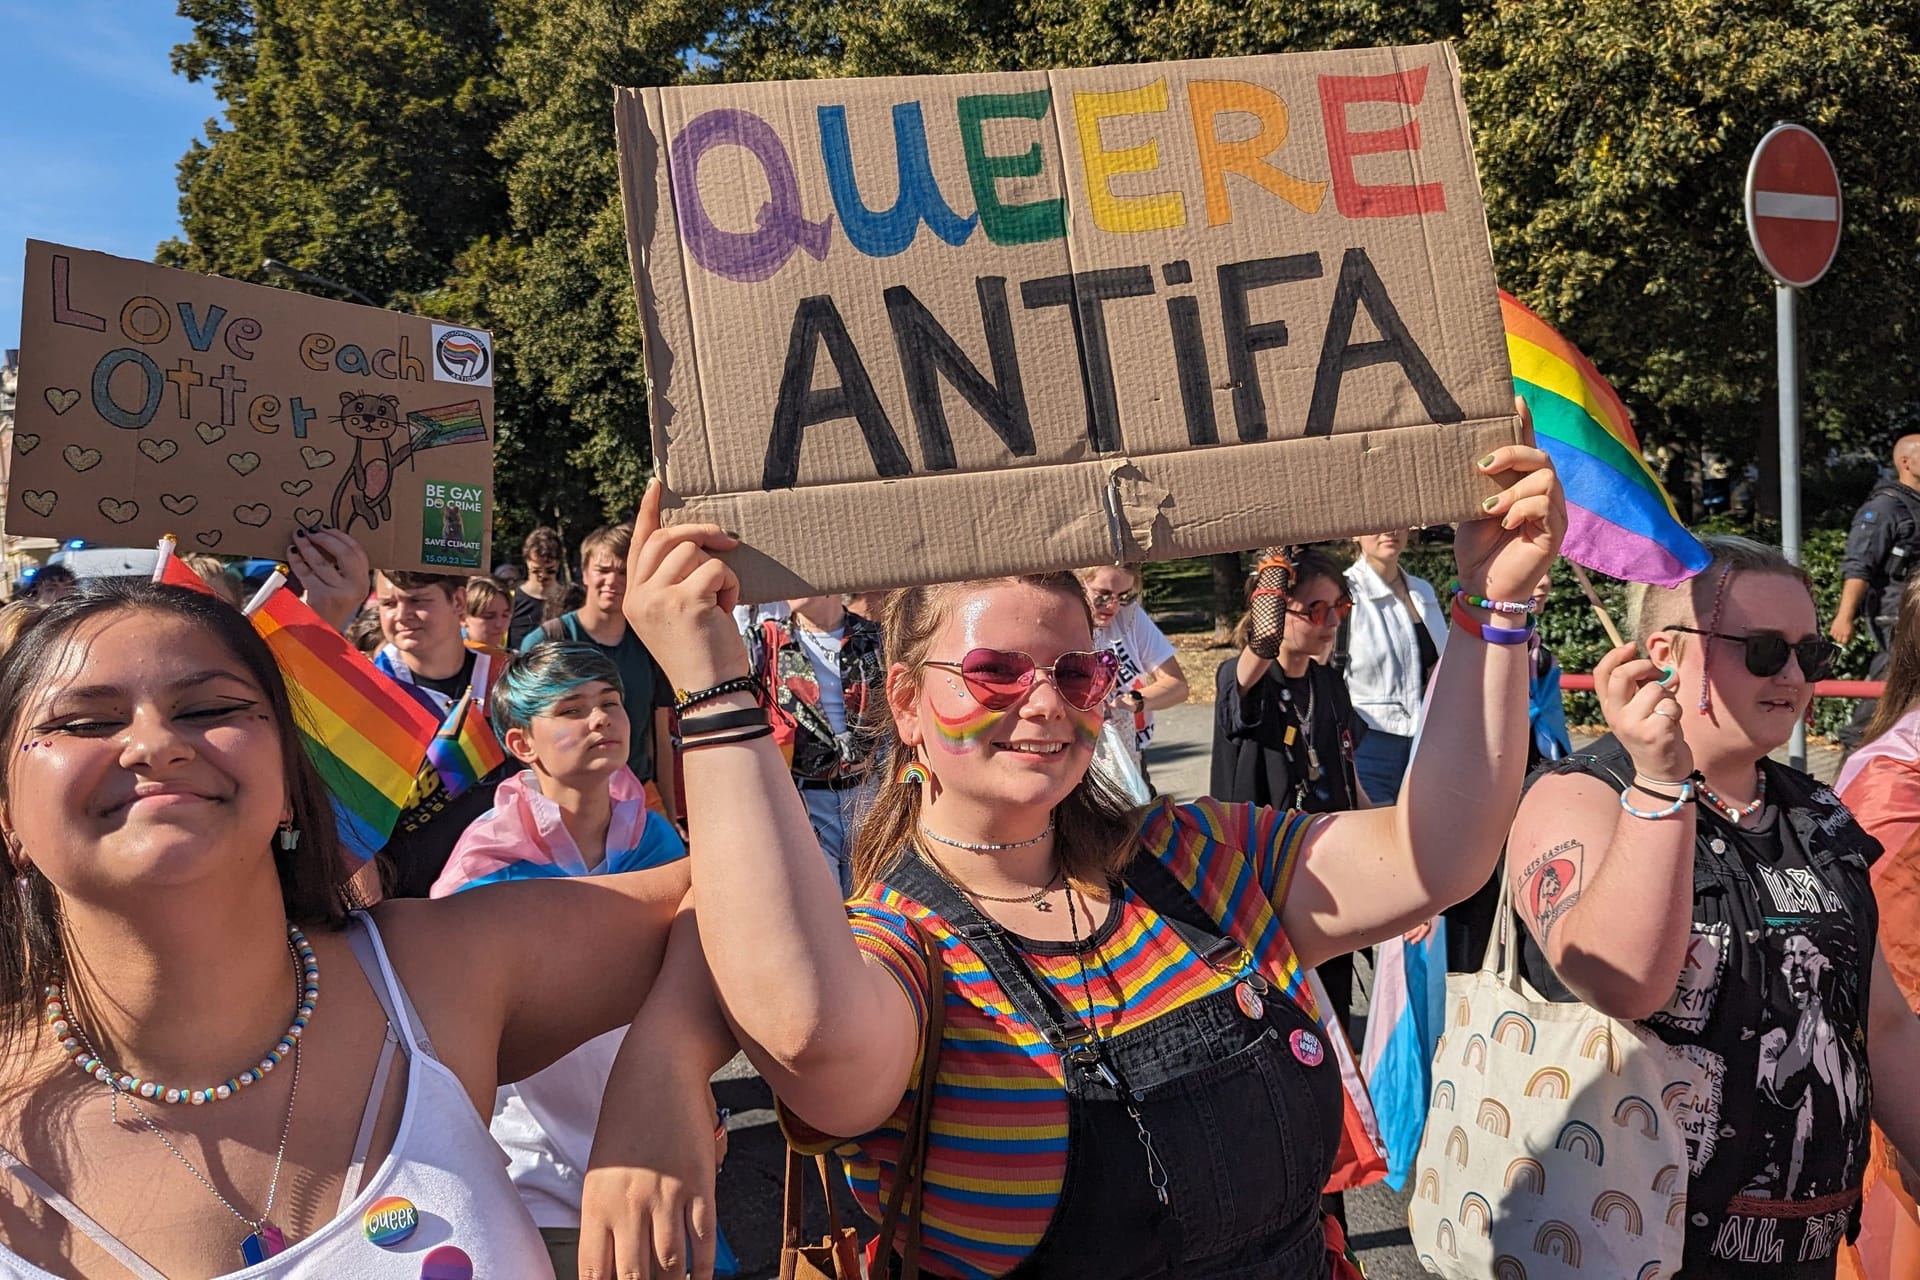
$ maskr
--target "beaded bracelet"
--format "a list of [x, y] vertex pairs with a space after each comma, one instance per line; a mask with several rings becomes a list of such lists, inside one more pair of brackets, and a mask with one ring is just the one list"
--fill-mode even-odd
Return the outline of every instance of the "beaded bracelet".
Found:
[[1533, 634], [1533, 621], [1531, 617], [1527, 618], [1524, 627], [1502, 627], [1481, 623], [1466, 612], [1462, 599], [1456, 595], [1451, 613], [1454, 626], [1467, 634], [1496, 645], [1515, 645], [1526, 644]]
[[681, 720], [680, 731], [683, 737], [750, 727], [769, 723], [768, 713], [764, 707], [751, 707], [686, 717]]
[[684, 711], [690, 707], [704, 703], [735, 692], [748, 692], [759, 694], [762, 686], [755, 676], [747, 675], [725, 680], [708, 688], [693, 692], [676, 689], [674, 706], [676, 711]]
[[1693, 798], [1694, 789], [1691, 780], [1682, 784], [1681, 794], [1670, 806], [1664, 809], [1652, 811], [1643, 811], [1632, 806], [1628, 799], [1628, 792], [1623, 790], [1620, 794], [1620, 805], [1624, 812], [1633, 817], [1644, 820], [1653, 821], [1673, 816], [1684, 810]]
[[773, 731], [770, 724], [763, 724], [755, 727], [729, 732], [708, 735], [692, 740], [684, 740], [680, 746], [683, 752], [703, 747], [731, 744], [750, 741], [771, 735]]
[[1539, 612], [1539, 603], [1537, 598], [1524, 601], [1504, 601], [1485, 598], [1468, 593], [1456, 583], [1452, 587], [1454, 597], [1465, 601], [1468, 605], [1494, 613], [1513, 615], [1531, 615]]

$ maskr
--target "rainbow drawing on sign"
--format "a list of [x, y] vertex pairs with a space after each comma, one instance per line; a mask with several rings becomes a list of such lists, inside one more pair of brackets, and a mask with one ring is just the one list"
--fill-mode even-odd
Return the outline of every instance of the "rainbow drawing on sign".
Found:
[[1597, 1197], [1592, 1207], [1591, 1214], [1597, 1224], [1608, 1225], [1617, 1214], [1628, 1234], [1636, 1236], [1643, 1234], [1643, 1221], [1640, 1208], [1632, 1198], [1617, 1190], [1605, 1190]]

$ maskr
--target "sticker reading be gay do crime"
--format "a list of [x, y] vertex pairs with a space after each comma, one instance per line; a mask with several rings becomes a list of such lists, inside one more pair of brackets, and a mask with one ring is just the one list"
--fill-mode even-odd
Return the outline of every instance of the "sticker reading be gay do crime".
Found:
[[143, 547], [172, 531], [186, 550], [281, 558], [296, 529], [330, 525], [356, 537], [377, 567], [459, 573], [487, 565], [492, 483], [492, 346], [488, 334], [412, 316], [29, 241], [23, 306], [21, 374], [11, 470], [8, 530]]
[[655, 449], [665, 466], [670, 520], [714, 520], [745, 539], [733, 562], [751, 599], [1221, 551], [1474, 517], [1492, 485], [1473, 476], [1472, 458], [1519, 438], [1483, 209], [1452, 52], [1437, 45], [1049, 72], [622, 90], [616, 104], [627, 217], [645, 333]]

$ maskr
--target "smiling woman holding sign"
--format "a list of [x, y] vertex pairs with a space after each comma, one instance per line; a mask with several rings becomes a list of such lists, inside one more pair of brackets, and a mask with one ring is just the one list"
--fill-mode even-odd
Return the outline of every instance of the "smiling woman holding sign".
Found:
[[[871, 1214], [895, 1197], [912, 1122], [923, 1029], [939, 1021], [923, 1195], [901, 1215], [905, 1267], [945, 1276], [1156, 1277], [1324, 1277], [1335, 1264], [1319, 1206], [1341, 1129], [1341, 1081], [1300, 970], [1403, 930], [1478, 887], [1493, 865], [1519, 792], [1528, 735], [1526, 633], [1461, 607], [1466, 631], [1436, 674], [1429, 728], [1400, 807], [1319, 817], [1211, 802], [1132, 809], [1088, 771], [1114, 663], [1095, 651], [1086, 600], [1070, 574], [1031, 575], [902, 590], [889, 599], [886, 630], [893, 775], [880, 790], [856, 846], [856, 898], [842, 904], [749, 687], [747, 659], [729, 615], [738, 587], [720, 553], [735, 542], [712, 525], [659, 526], [659, 488], [642, 506], [626, 613], [682, 692], [693, 859], [703, 957], [740, 1042], [779, 1095], [792, 1131], [842, 1151], [856, 1196]], [[603, 1116], [630, 1115], [636, 1133], [602, 1132], [595, 1164], [643, 1171], [620, 1191], [591, 1186], [581, 1258], [611, 1274], [684, 1274], [689, 1218], [696, 1272], [704, 1275], [710, 1215], [673, 1188], [710, 1186], [711, 1160], [691, 1143], [707, 1073], [732, 1048], [700, 1001], [702, 973], [677, 935], [657, 995], [640, 1017], [649, 1051], [622, 1060]], [[1509, 484], [1457, 539], [1460, 579], [1476, 596], [1522, 599], [1557, 553], [1565, 507], [1544, 453], [1512, 445], [1484, 458], [1480, 470]], [[651, 1221], [622, 1212], [632, 1196], [653, 1201]]]

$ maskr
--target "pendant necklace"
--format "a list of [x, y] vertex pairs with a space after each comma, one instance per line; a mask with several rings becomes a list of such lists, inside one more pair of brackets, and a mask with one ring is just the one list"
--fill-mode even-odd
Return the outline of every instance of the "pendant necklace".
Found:
[[1011, 897], [1003, 897], [988, 895], [960, 885], [931, 853], [922, 848], [921, 853], [932, 865], [938, 874], [953, 888], [962, 893], [981, 901], [1011, 905], [1026, 905], [1041, 913], [1050, 913], [1054, 910], [1048, 896], [1062, 883], [1064, 866], [1057, 864], [1052, 877], [1040, 888], [1030, 893]]
[[[111, 1091], [110, 1123], [118, 1125], [118, 1107], [122, 1097], [148, 1130], [162, 1142], [177, 1161], [249, 1231], [239, 1245], [244, 1265], [251, 1266], [281, 1253], [287, 1248], [283, 1231], [271, 1221], [297, 1098], [301, 1040], [317, 996], [318, 963], [304, 937], [291, 927], [289, 945], [296, 972], [296, 998], [300, 1011], [290, 1032], [258, 1067], [213, 1090], [170, 1090], [162, 1086], [154, 1093], [154, 1084], [107, 1068], [73, 1013], [64, 980], [48, 991], [48, 1015], [64, 1048], [72, 1044], [76, 1061]], [[286, 1112], [261, 1215], [256, 1219], [248, 1219], [197, 1168], [140, 1105], [140, 1099], [193, 1102], [196, 1106], [228, 1099], [241, 1088], [256, 1081], [289, 1056], [292, 1060], [292, 1074]]]
[[1766, 796], [1766, 775], [1756, 767], [1756, 792], [1754, 800], [1745, 806], [1735, 806], [1724, 800], [1708, 785], [1703, 777], [1696, 775], [1695, 784], [1695, 795], [1735, 826], [1739, 826], [1743, 819], [1754, 816], [1764, 807]]
[[1283, 686], [1282, 694], [1289, 707], [1298, 717], [1299, 731], [1305, 742], [1308, 767], [1308, 781], [1319, 782], [1325, 774], [1312, 736], [1315, 710], [1315, 697], [1311, 667], [1308, 669], [1304, 711], [1295, 707], [1291, 689]]

